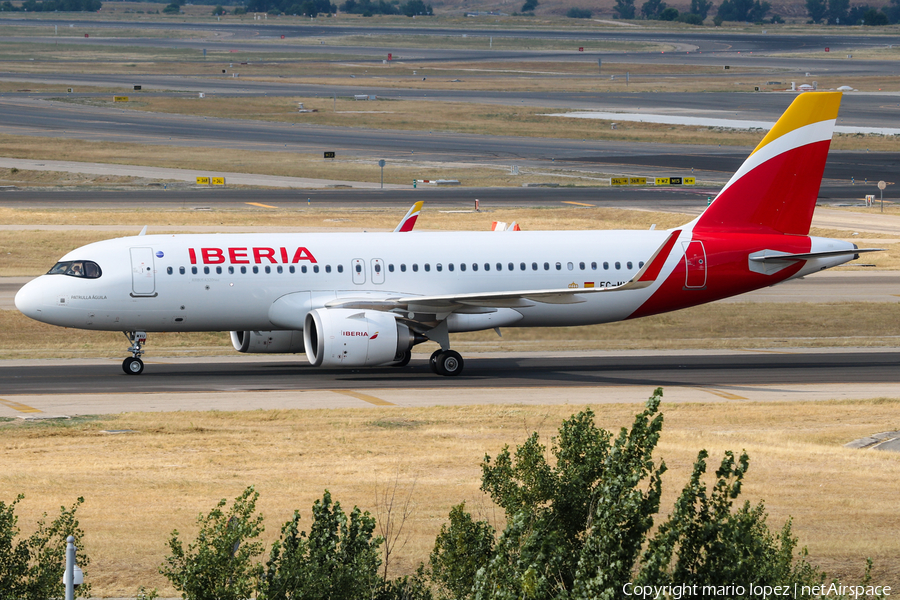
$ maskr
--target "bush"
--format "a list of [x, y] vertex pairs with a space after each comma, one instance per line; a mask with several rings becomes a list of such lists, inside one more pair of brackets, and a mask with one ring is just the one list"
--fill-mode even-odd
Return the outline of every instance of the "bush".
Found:
[[673, 7], [666, 7], [659, 15], [659, 19], [663, 21], [675, 21], [679, 16], [679, 11]]
[[159, 570], [183, 596], [187, 600], [243, 600], [251, 595], [261, 571], [261, 566], [253, 560], [263, 552], [262, 542], [252, 542], [264, 531], [262, 515], [255, 515], [255, 505], [259, 495], [252, 486], [245, 489], [226, 514], [222, 509], [227, 503], [223, 498], [207, 516], [199, 515], [197, 521], [200, 526], [196, 540], [185, 550], [176, 529], [168, 543], [171, 552]]
[[568, 18], [583, 19], [588, 19], [592, 17], [592, 11], [588, 9], [572, 7], [568, 9], [566, 15]]
[[[77, 508], [85, 501], [80, 496], [71, 508], [61, 507], [59, 516], [47, 525], [45, 512], [38, 521], [36, 531], [26, 539], [17, 539], [20, 533], [15, 508], [25, 496], [19, 495], [8, 505], [0, 500], [0, 598], [7, 600], [61, 598], [66, 594], [62, 580], [65, 568], [66, 539], [71, 535], [75, 538], [76, 550], [76, 563], [83, 569], [91, 563], [80, 544], [84, 534], [76, 517]], [[77, 590], [78, 596], [90, 597], [90, 584], [83, 584]]]
[[369, 600], [380, 583], [377, 573], [380, 562], [378, 547], [383, 542], [380, 537], [373, 537], [376, 519], [354, 507], [348, 518], [341, 508], [340, 503], [332, 503], [331, 494], [326, 490], [321, 501], [317, 500], [313, 507], [313, 522], [309, 535], [299, 530], [299, 513], [295, 512], [292, 520], [283, 525], [281, 538], [274, 543], [261, 581], [258, 600], [290, 600], [296, 598], [319, 600], [338, 598], [345, 600]]
[[681, 13], [675, 20], [678, 22], [699, 26], [703, 25], [704, 20], [700, 15], [692, 13]]

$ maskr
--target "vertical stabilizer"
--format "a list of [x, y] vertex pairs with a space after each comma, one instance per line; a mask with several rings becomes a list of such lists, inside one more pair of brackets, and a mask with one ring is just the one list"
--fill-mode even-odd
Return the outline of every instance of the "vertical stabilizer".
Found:
[[696, 222], [695, 231], [703, 230], [808, 235], [841, 98], [841, 92], [806, 92], [798, 96]]

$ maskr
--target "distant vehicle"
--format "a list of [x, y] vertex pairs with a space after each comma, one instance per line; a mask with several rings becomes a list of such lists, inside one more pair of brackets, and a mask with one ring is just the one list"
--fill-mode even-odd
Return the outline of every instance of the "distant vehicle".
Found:
[[[441, 346], [431, 355], [431, 368], [440, 375], [460, 375], [464, 360], [451, 346], [449, 334], [506, 327], [567, 326], [614, 322], [686, 308], [762, 288], [848, 262], [866, 251], [847, 241], [808, 236], [841, 96], [839, 92], [801, 93], [704, 212], [688, 224], [666, 231], [522, 231], [506, 236], [491, 232], [329, 233], [141, 235], [92, 243], [67, 253], [48, 273], [26, 284], [15, 297], [17, 309], [41, 322], [77, 329], [124, 331], [131, 345], [122, 367], [127, 374], [140, 374], [144, 367], [141, 357], [148, 331], [230, 331], [235, 350], [250, 353], [305, 353], [312, 366], [359, 367], [408, 364], [412, 346], [430, 340]], [[415, 209], [398, 229], [411, 225]]]

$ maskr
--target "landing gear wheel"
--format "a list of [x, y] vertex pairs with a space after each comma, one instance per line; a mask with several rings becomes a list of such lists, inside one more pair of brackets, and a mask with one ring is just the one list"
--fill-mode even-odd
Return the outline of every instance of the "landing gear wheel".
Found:
[[438, 358], [443, 351], [442, 349], [437, 349], [431, 356], [429, 360], [429, 364], [432, 370], [435, 374], [439, 374], [437, 364]]
[[402, 367], [407, 366], [411, 359], [411, 350], [407, 350], [401, 359], [391, 364], [394, 367]]
[[141, 359], [132, 357], [127, 357], [123, 362], [122, 366], [125, 373], [131, 375], [138, 375], [142, 373], [144, 368], [144, 364]]
[[446, 376], [458, 376], [462, 371], [464, 366], [464, 362], [460, 354], [452, 350], [440, 353], [436, 359], [435, 363], [438, 374]]

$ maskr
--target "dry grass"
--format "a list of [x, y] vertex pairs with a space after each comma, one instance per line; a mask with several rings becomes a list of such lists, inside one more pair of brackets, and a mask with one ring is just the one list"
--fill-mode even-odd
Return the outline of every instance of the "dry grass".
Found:
[[[20, 527], [29, 532], [40, 513], [71, 502], [81, 494], [87, 498], [78, 515], [86, 534], [84, 547], [93, 559], [88, 575], [97, 596], [132, 596], [139, 586], [159, 587], [163, 597], [177, 595], [156, 570], [166, 553], [166, 539], [175, 527], [190, 540], [196, 533], [195, 516], [210, 509], [219, 498], [234, 498], [246, 485], [254, 485], [261, 494], [259, 509], [266, 517], [265, 542], [270, 543], [295, 508], [300, 510], [308, 528], [311, 504], [326, 488], [346, 507], [357, 505], [375, 513], [375, 490], [397, 478], [402, 489], [414, 486], [410, 541], [399, 558], [394, 574], [411, 572], [419, 561], [426, 560], [435, 536], [453, 504], [465, 501], [472, 512], [502, 527], [502, 514], [478, 491], [481, 457], [496, 454], [506, 443], [521, 443], [529, 431], [537, 430], [547, 442], [563, 419], [581, 407], [508, 405], [410, 409], [400, 407], [338, 410], [131, 414], [60, 424], [1, 424], [4, 458], [0, 481], [7, 502], [19, 491], [27, 495], [20, 507]], [[875, 582], [884, 586], [900, 583], [898, 563], [900, 515], [896, 510], [895, 483], [900, 474], [900, 455], [841, 448], [842, 443], [876, 432], [900, 428], [897, 399], [848, 402], [750, 404], [745, 402], [663, 405], [667, 423], [655, 458], [667, 461], [662, 512], [669, 510], [699, 449], [709, 449], [711, 471], [725, 450], [748, 450], [752, 464], [741, 499], [765, 500], [773, 529], [791, 517], [801, 545], [809, 547], [812, 559], [833, 574], [858, 579], [867, 556], [876, 560]], [[612, 430], [629, 425], [638, 405], [594, 405], [598, 425]], [[113, 436], [101, 431], [129, 429], [135, 433]]]
[[[463, 352], [532, 351], [538, 345], [542, 350], [711, 349], [846, 347], [895, 347], [900, 339], [900, 303], [852, 302], [817, 304], [747, 302], [736, 306], [732, 304], [711, 304], [635, 320], [592, 326], [544, 328], [505, 328], [501, 339], [493, 331], [453, 334], [454, 348]], [[62, 357], [66, 358], [111, 357], [123, 356], [126, 343], [119, 332], [79, 331], [78, 336], [59, 336], [60, 328], [31, 320], [15, 310], [2, 310], [0, 314], [0, 359]], [[227, 333], [152, 333], [146, 348], [152, 357], [195, 355], [209, 356], [235, 353]], [[435, 348], [430, 343], [415, 347], [416, 354], [429, 354]]]

